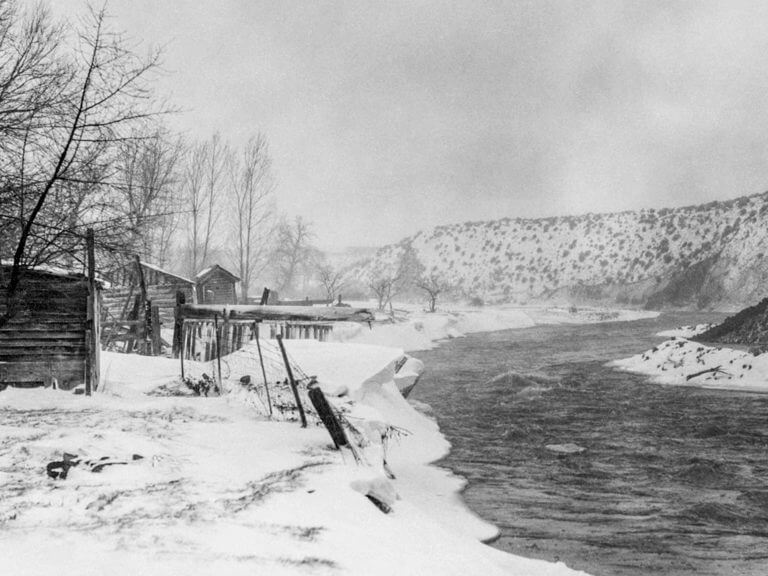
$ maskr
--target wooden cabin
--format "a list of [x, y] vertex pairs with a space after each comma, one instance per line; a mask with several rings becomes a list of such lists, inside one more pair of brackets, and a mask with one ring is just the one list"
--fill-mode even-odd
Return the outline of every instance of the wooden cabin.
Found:
[[[170, 272], [147, 262], [139, 262], [147, 295], [153, 306], [158, 306], [161, 322], [170, 328], [173, 324], [174, 310], [176, 303], [176, 292], [183, 292], [186, 302], [194, 302], [195, 281]], [[140, 292], [141, 283], [135, 261], [107, 275], [112, 286], [104, 290], [103, 299], [103, 316], [105, 321], [122, 319], [122, 315], [133, 307], [133, 300]]]
[[237, 304], [238, 301], [236, 289], [236, 285], [240, 280], [237, 276], [218, 265], [214, 265], [198, 273], [195, 278], [196, 282], [196, 295], [198, 304]]
[[[89, 378], [92, 384], [98, 384], [99, 342], [99, 327], [98, 316], [100, 285], [94, 282], [92, 295], [87, 276], [57, 269], [25, 269], [22, 274], [17, 294], [17, 311], [4, 326], [0, 326], [0, 389], [10, 386], [31, 387], [55, 385], [63, 389], [70, 389], [82, 384]], [[0, 314], [6, 314], [5, 294], [11, 267], [0, 264]]]

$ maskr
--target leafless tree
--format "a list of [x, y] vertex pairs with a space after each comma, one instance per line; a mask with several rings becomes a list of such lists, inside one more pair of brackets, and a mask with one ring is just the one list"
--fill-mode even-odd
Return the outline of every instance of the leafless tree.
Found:
[[232, 157], [228, 169], [230, 178], [231, 200], [234, 210], [230, 256], [239, 272], [242, 301], [247, 302], [251, 284], [264, 269], [269, 261], [269, 239], [272, 229], [273, 208], [272, 199], [275, 184], [271, 171], [271, 160], [266, 139], [262, 134], [258, 134], [247, 142], [240, 155]]
[[182, 147], [181, 141], [164, 130], [159, 129], [154, 132], [124, 141], [120, 145], [118, 163], [118, 176], [117, 195], [120, 207], [125, 213], [124, 221], [131, 238], [131, 247], [144, 258], [164, 267], [167, 261], [172, 237], [179, 223], [179, 169]]
[[188, 254], [187, 272], [189, 276], [193, 276], [206, 264], [213, 246], [214, 234], [224, 199], [223, 188], [225, 184], [225, 169], [228, 162], [229, 146], [222, 142], [221, 136], [217, 132], [209, 140], [193, 145], [187, 155], [183, 176], [182, 201], [188, 220], [187, 250]]
[[396, 287], [399, 279], [395, 276], [378, 274], [370, 278], [368, 285], [377, 300], [377, 310], [384, 311], [387, 306], [391, 306], [392, 299], [396, 292]]
[[416, 287], [425, 292], [427, 297], [428, 307], [428, 311], [432, 313], [436, 312], [436, 303], [439, 295], [445, 293], [450, 289], [451, 285], [445, 278], [435, 272], [421, 275], [416, 281]]
[[320, 260], [316, 267], [317, 276], [320, 283], [323, 287], [326, 293], [326, 297], [329, 301], [333, 301], [340, 293], [344, 286], [346, 281], [346, 277], [344, 272], [326, 261]]
[[[115, 144], [131, 137], [133, 127], [154, 117], [158, 112], [148, 80], [158, 61], [158, 52], [143, 59], [126, 48], [123, 39], [105, 28], [105, 11], [92, 11], [77, 32], [77, 46], [74, 53], [66, 52], [61, 29], [54, 26], [45, 11], [38, 11], [27, 21], [5, 3], [1, 17], [8, 26], [4, 37], [0, 35], [0, 124], [5, 118], [5, 138], [0, 163], [1, 189], [10, 190], [12, 195], [10, 247], [13, 254], [13, 263], [7, 279], [6, 307], [0, 325], [15, 314], [18, 287], [26, 267], [73, 254], [87, 226], [101, 226], [108, 234], [111, 220], [116, 217], [108, 190], [112, 185]], [[69, 226], [62, 228], [63, 201], [74, 202], [77, 212], [66, 216]], [[27, 71], [20, 77], [17, 67]]]
[[277, 227], [277, 242], [272, 257], [272, 264], [275, 270], [275, 276], [279, 293], [282, 294], [294, 287], [298, 276], [304, 272], [311, 262], [315, 251], [311, 244], [313, 237], [310, 224], [301, 217], [297, 217], [292, 221], [283, 220]]
[[408, 290], [415, 285], [415, 281], [422, 273], [423, 267], [417, 256], [413, 247], [408, 241], [401, 245], [394, 261], [388, 264], [384, 263], [377, 264], [377, 271], [369, 277], [368, 286], [376, 298], [379, 310], [385, 310], [388, 305], [392, 311], [392, 301], [394, 297]]

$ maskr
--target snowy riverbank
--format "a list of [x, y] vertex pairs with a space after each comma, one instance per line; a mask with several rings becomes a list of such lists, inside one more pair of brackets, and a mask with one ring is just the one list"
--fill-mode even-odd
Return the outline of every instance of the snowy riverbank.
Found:
[[[454, 307], [429, 314], [416, 306], [401, 306], [392, 321], [382, 314], [373, 331], [364, 325], [353, 324], [337, 327], [331, 336], [334, 341], [351, 342], [401, 347], [406, 351], [426, 350], [437, 346], [441, 340], [458, 337], [471, 333], [524, 328], [544, 324], [574, 324], [637, 320], [656, 317], [660, 313], [653, 311], [631, 310], [617, 310], [585, 307], [573, 308], [536, 306]], [[362, 302], [357, 304], [370, 306], [371, 302]]]
[[[440, 574], [508, 574], [562, 576], [578, 574], [563, 565], [511, 556], [480, 543], [496, 534], [496, 529], [469, 511], [458, 495], [465, 481], [431, 464], [451, 448], [433, 421], [418, 412], [396, 391], [394, 366], [406, 350], [430, 348], [439, 340], [473, 332], [525, 327], [540, 323], [609, 321], [648, 317], [648, 313], [532, 308], [486, 308], [428, 314], [412, 310], [396, 322], [343, 328], [333, 336], [342, 342], [286, 341], [291, 360], [303, 373], [313, 375], [359, 431], [357, 456], [347, 449], [334, 450], [326, 429], [314, 423], [304, 430], [285, 413], [268, 420], [263, 388], [241, 384], [243, 375], [261, 383], [254, 345], [222, 359], [223, 395], [209, 398], [183, 395], [177, 360], [103, 353], [101, 390], [90, 398], [52, 390], [5, 390], [0, 398], [4, 442], [0, 451], [0, 546], [4, 568], [12, 574], [228, 574]], [[105, 456], [115, 463], [95, 472], [84, 464], [70, 468], [66, 480], [46, 477], [46, 464], [63, 458], [64, 452], [92, 462]], [[285, 376], [273, 343], [263, 341], [267, 379], [271, 383]], [[186, 375], [214, 374], [218, 367], [188, 362]], [[369, 497], [391, 509], [383, 513]]]
[[652, 349], [628, 358], [617, 360], [608, 364], [619, 369], [649, 375], [654, 382], [669, 385], [678, 385], [747, 391], [768, 392], [768, 354], [764, 353], [756, 356], [749, 352], [725, 347], [714, 347], [691, 341], [685, 338], [674, 336]]
[[[363, 461], [357, 464], [350, 451], [334, 451], [325, 428], [315, 425], [303, 430], [296, 422], [266, 420], [255, 394], [245, 393], [238, 382], [242, 372], [255, 370], [249, 348], [224, 359], [222, 371], [230, 394], [210, 398], [172, 395], [148, 396], [145, 392], [178, 390], [178, 360], [104, 353], [102, 391], [90, 398], [52, 390], [7, 390], [0, 395], [4, 442], [0, 454], [0, 547], [4, 569], [13, 574], [189, 574], [431, 574], [520, 574], [560, 576], [575, 573], [564, 566], [511, 556], [479, 543], [495, 529], [469, 512], [456, 494], [464, 481], [429, 464], [450, 448], [433, 421], [416, 412], [398, 393], [393, 381], [395, 363], [403, 350], [365, 345], [288, 341], [288, 351], [296, 365], [318, 377], [328, 391], [342, 392], [359, 429], [368, 437], [360, 444]], [[115, 464], [93, 472], [84, 464], [70, 468], [66, 480], [46, 477], [46, 463], [62, 459], [64, 452], [91, 461], [108, 456]], [[387, 425], [404, 432], [388, 445], [386, 470], [383, 464], [380, 430]], [[189, 363], [186, 370], [196, 374], [214, 367]], [[366, 495], [373, 496], [392, 510], [385, 515]]]

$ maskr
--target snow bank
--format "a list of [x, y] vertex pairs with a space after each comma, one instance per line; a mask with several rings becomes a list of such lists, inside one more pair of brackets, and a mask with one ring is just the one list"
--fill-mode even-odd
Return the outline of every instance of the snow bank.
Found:
[[622, 370], [644, 374], [651, 376], [653, 381], [664, 384], [696, 386], [710, 388], [768, 392], [768, 353], [755, 356], [750, 353], [734, 349], [708, 346], [682, 338], [673, 337], [650, 350], [632, 357], [611, 362], [610, 365]]
[[[450, 448], [434, 422], [415, 411], [396, 390], [394, 367], [403, 349], [355, 344], [285, 341], [289, 355], [302, 372], [317, 377], [325, 391], [335, 394], [363, 434], [362, 461], [357, 463], [348, 450], [334, 451], [325, 428], [265, 420], [255, 405], [245, 402], [241, 376], [260, 378], [252, 345], [221, 360], [225, 386], [234, 392], [219, 397], [147, 396], [141, 392], [177, 384], [178, 360], [104, 353], [101, 393], [88, 398], [54, 390], [7, 390], [0, 395], [3, 442], [0, 452], [0, 546], [4, 571], [10, 574], [134, 575], [272, 574], [533, 575], [565, 576], [579, 574], [562, 565], [508, 555], [479, 543], [496, 530], [468, 511], [457, 495], [464, 481], [429, 464]], [[98, 474], [77, 466], [64, 481], [45, 476], [46, 463], [62, 458], [63, 451], [91, 458], [106, 456], [122, 461]], [[282, 377], [274, 350], [266, 343], [268, 380]], [[215, 365], [185, 363], [188, 374], [213, 373]], [[379, 435], [384, 424], [403, 431], [387, 444]], [[386, 515], [370, 500], [371, 495], [391, 509]]]
[[350, 342], [379, 345], [396, 345], [407, 351], [431, 349], [442, 339], [457, 337], [474, 332], [500, 330], [533, 326], [534, 322], [524, 311], [517, 309], [484, 309], [463, 309], [452, 311], [429, 313], [413, 310], [393, 321], [385, 320], [376, 323], [371, 330], [367, 325], [344, 323], [335, 327], [331, 335], [332, 340], [342, 342]]
[[714, 325], [710, 323], [703, 323], [695, 326], [683, 326], [668, 330], [663, 331], [656, 333], [656, 336], [668, 338], [674, 337], [679, 338], [691, 338], [708, 330]]
[[[384, 318], [371, 328], [361, 324], [341, 323], [334, 327], [331, 339], [338, 342], [349, 342], [400, 347], [406, 351], [426, 350], [436, 347], [441, 340], [463, 336], [471, 333], [524, 328], [545, 324], [577, 324], [620, 321], [629, 321], [659, 316], [659, 311], [618, 310], [584, 307], [579, 308], [500, 306], [475, 308], [460, 307], [428, 313], [414, 306], [399, 305], [394, 320]], [[360, 302], [359, 306], [370, 306], [371, 302]]]

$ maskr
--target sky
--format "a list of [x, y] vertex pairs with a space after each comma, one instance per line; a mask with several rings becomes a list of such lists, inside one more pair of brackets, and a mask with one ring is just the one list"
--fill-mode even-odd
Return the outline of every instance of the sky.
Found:
[[[313, 221], [317, 244], [323, 249], [384, 245], [434, 225], [509, 217], [533, 217], [686, 205], [768, 191], [768, 3], [760, 1], [567, 1], [525, 0], [448, 2], [418, 1], [111, 0], [108, 5], [112, 25], [146, 46], [164, 46], [164, 73], [157, 86], [181, 110], [169, 123], [192, 138], [206, 138], [216, 131], [236, 144], [261, 131], [268, 137], [274, 162], [279, 209]], [[57, 0], [55, 11], [75, 13], [83, 1]]]

